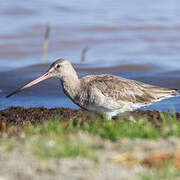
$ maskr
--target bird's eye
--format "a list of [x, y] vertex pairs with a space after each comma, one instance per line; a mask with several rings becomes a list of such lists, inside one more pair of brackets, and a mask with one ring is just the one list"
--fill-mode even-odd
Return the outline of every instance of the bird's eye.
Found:
[[59, 64], [55, 67], [60, 68], [60, 65]]

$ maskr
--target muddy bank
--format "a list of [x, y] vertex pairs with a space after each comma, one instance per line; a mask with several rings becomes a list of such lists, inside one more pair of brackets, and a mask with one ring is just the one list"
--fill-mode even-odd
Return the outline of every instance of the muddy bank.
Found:
[[[100, 115], [93, 113], [80, 109], [60, 108], [55, 108], [49, 109], [41, 107], [37, 108], [30, 108], [26, 109], [22, 107], [13, 107], [0, 111], [0, 123], [1, 121], [0, 127], [2, 124], [2, 122], [7, 124], [8, 125], [12, 125], [23, 126], [31, 124], [34, 125], [40, 123], [42, 123], [47, 120], [53, 119], [58, 115], [60, 116], [62, 121], [77, 120], [81, 118], [81, 120], [88, 121], [93, 121], [93, 120], [101, 118]], [[160, 112], [154, 110], [150, 111], [150, 110], [145, 111], [140, 110], [132, 112], [129, 114], [134, 117], [145, 117], [154, 124], [157, 125], [161, 121]], [[176, 113], [177, 120], [178, 119], [180, 119], [180, 113]], [[115, 121], [118, 118], [114, 118]], [[169, 113], [164, 113], [167, 114]]]

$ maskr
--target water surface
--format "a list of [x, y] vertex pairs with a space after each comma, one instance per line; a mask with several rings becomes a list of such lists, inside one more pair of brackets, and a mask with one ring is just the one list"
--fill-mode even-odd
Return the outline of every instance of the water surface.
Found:
[[[28, 107], [32, 106], [59, 107], [68, 107], [77, 108], [63, 93], [58, 80], [48, 80], [17, 95], [8, 99], [4, 98], [9, 92], [26, 83], [44, 72], [49, 67], [46, 65], [38, 65], [41, 61], [43, 40], [45, 31], [46, 24], [49, 23], [51, 27], [48, 52], [46, 62], [50, 63], [60, 57], [67, 57], [78, 69], [80, 77], [89, 74], [109, 73], [169, 88], [180, 88], [180, 23], [179, 19], [180, 13], [180, 1], [176, 0], [167, 1], [161, 0], [158, 1], [154, 0], [149, 1], [141, 0], [116, 0], [112, 1], [104, 0], [93, 0], [89, 1], [79, 0], [60, 1], [56, 0], [30, 0], [28, 1], [20, 0], [1, 2], [0, 13], [0, 20], [1, 24], [0, 35], [0, 109], [6, 108], [10, 106], [23, 106]], [[171, 107], [173, 107], [180, 112], [180, 101], [179, 97], [159, 102], [149, 107], [151, 109], [156, 109], [166, 111]], [[89, 47], [84, 64], [80, 64], [80, 59], [82, 48]]]

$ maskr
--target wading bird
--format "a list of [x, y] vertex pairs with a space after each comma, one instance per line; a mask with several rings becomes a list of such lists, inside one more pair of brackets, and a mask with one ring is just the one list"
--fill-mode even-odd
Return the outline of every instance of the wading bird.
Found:
[[127, 111], [132, 111], [141, 107], [147, 106], [157, 101], [179, 95], [178, 91], [174, 89], [169, 89], [143, 83], [135, 80], [131, 80], [108, 74], [96, 75], [91, 75], [83, 77], [79, 79], [77, 74], [71, 63], [65, 59], [59, 59], [53, 63], [45, 74], [13, 92], [5, 97], [8, 97], [42, 81], [51, 77], [56, 77], [60, 79], [64, 93], [76, 104], [82, 108], [91, 111], [99, 112], [104, 113], [109, 120], [114, 116]]

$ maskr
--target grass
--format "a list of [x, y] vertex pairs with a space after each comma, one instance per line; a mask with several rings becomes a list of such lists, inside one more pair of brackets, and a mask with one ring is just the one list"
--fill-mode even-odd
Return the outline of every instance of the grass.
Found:
[[27, 129], [27, 136], [30, 137], [34, 136], [32, 144], [33, 150], [33, 154], [38, 155], [39, 157], [47, 159], [48, 158], [53, 158], [72, 157], [79, 157], [77, 156], [90, 158], [94, 160], [97, 160], [95, 154], [91, 148], [87, 145], [82, 143], [78, 141], [74, 141], [69, 137], [70, 133], [64, 129], [62, 125], [59, 121], [55, 120], [56, 121], [48, 121], [41, 125], [37, 125], [35, 128]]
[[81, 62], [82, 64], [85, 60], [86, 54], [88, 50], [88, 47], [87, 47], [83, 48], [83, 49], [81, 53]]
[[[99, 165], [98, 162], [101, 162], [102, 157], [96, 156], [101, 154], [97, 152], [103, 153], [105, 149], [101, 149], [100, 151], [97, 151], [97, 147], [87, 141], [86, 142], [86, 138], [82, 140], [77, 135], [79, 132], [83, 135], [91, 136], [91, 141], [94, 137], [93, 135], [100, 136], [105, 139], [115, 141], [122, 137], [123, 138], [133, 139], [136, 138], [152, 139], [161, 138], [166, 138], [170, 136], [180, 136], [180, 121], [177, 119], [175, 114], [161, 114], [161, 120], [158, 126], [154, 126], [152, 122], [143, 117], [136, 117], [136, 122], [129, 121], [123, 117], [119, 117], [119, 119], [109, 121], [104, 117], [98, 117], [97, 120], [91, 119], [84, 117], [68, 121], [62, 121], [61, 117], [57, 116], [47, 121], [42, 124], [35, 125], [31, 125], [22, 130], [22, 135], [7, 138], [7, 133], [5, 138], [0, 138], [0, 153], [8, 153], [17, 149], [19, 153], [25, 152], [24, 156], [28, 155], [29, 152], [37, 158], [46, 159], [69, 158], [73, 158], [80, 157], [87, 158], [93, 160], [95, 165]], [[149, 168], [143, 170], [143, 172], [137, 174], [140, 180], [174, 180], [179, 179], [180, 175], [180, 171], [174, 167], [174, 163], [170, 162], [172, 164], [168, 164], [160, 168]], [[7, 127], [3, 129], [8, 131]]]
[[40, 125], [41, 124], [34, 126], [34, 128], [31, 124], [30, 126], [25, 128], [22, 132], [23, 133], [23, 137], [22, 138], [20, 133], [19, 136], [12, 136], [8, 138], [6, 132], [6, 138], [0, 138], [0, 153], [3, 152], [10, 152], [14, 150], [18, 147], [21, 149], [25, 149], [26, 148], [31, 149], [32, 154], [33, 154], [43, 159], [56, 158], [65, 158], [70, 157], [68, 158], [82, 157], [91, 159], [95, 162], [99, 161], [98, 160], [96, 155], [94, 151], [88, 144], [82, 143], [78, 140], [76, 141], [72, 138], [71, 137], [72, 133], [67, 131], [63, 126], [63, 125], [59, 120], [55, 119], [46, 122]]
[[46, 56], [48, 48], [48, 44], [50, 31], [50, 26], [48, 23], [46, 26], [46, 29], [44, 37], [43, 50], [42, 60], [42, 64], [45, 63]]
[[14, 139], [12, 139], [9, 141], [8, 141], [5, 139], [0, 139], [0, 152], [11, 152], [14, 148], [15, 144], [14, 143]]
[[152, 139], [159, 138], [165, 138], [171, 136], [180, 136], [180, 122], [176, 119], [175, 115], [167, 115], [161, 114], [162, 122], [160, 127], [156, 127], [150, 122], [143, 118], [139, 118], [136, 122], [128, 121], [122, 118], [115, 120], [109, 121], [104, 118], [93, 121], [87, 122], [81, 119], [76, 121], [70, 121], [66, 124], [63, 124], [58, 116], [53, 119], [46, 122], [44, 124], [35, 126], [35, 128], [28, 129], [26, 133], [29, 137], [34, 136], [33, 147], [33, 153], [43, 158], [53, 158], [72, 157], [76, 157], [78, 156], [91, 158], [96, 160], [95, 154], [89, 145], [83, 144], [77, 140], [75, 141], [70, 138], [70, 135], [78, 133], [79, 131], [88, 133], [94, 135], [98, 135], [104, 138], [109, 140], [114, 141], [122, 137], [131, 138], [129, 139], [138, 138]]
[[139, 119], [135, 122], [129, 121], [127, 119], [121, 118], [115, 121], [110, 121], [105, 119], [101, 119], [91, 122], [86, 122], [82, 121], [75, 126], [71, 125], [74, 123], [70, 122], [67, 126], [67, 129], [70, 131], [75, 132], [80, 130], [85, 131], [91, 134], [98, 135], [99, 135], [104, 138], [114, 141], [121, 137], [131, 138], [143, 138], [150, 139], [161, 138], [165, 138], [169, 136], [180, 136], [180, 121], [175, 118], [177, 117], [173, 114], [171, 115], [167, 115], [161, 114], [162, 121], [161, 126], [157, 127], [155, 127], [152, 123], [148, 121], [144, 118], [137, 118]]
[[142, 175], [141, 175], [140, 179], [143, 180], [178, 180], [180, 176], [180, 172], [179, 170], [175, 168], [170, 165], [167, 166], [162, 168], [157, 169], [153, 169], [149, 171]]
[[[40, 125], [36, 125], [32, 127], [26, 128], [23, 133], [25, 134], [23, 141], [31, 146], [33, 153], [39, 157], [49, 159], [47, 158], [80, 157], [85, 157], [97, 160], [94, 150], [87, 144], [82, 142], [77, 139], [71, 139], [72, 135], [79, 132], [83, 132], [94, 135], [98, 135], [104, 138], [109, 140], [114, 141], [122, 137], [133, 139], [134, 138], [143, 138], [147, 139], [164, 138], [171, 136], [180, 136], [180, 121], [176, 119], [176, 115], [174, 114], [169, 115], [161, 114], [161, 122], [158, 127], [154, 126], [151, 122], [146, 119], [141, 117], [137, 118], [136, 122], [129, 121], [121, 116], [119, 119], [109, 121], [102, 117], [96, 120], [78, 119], [67, 122], [63, 122], [59, 116], [47, 121]], [[0, 148], [4, 151], [11, 151], [13, 147], [13, 143], [8, 143], [8, 141], [0, 139]]]

